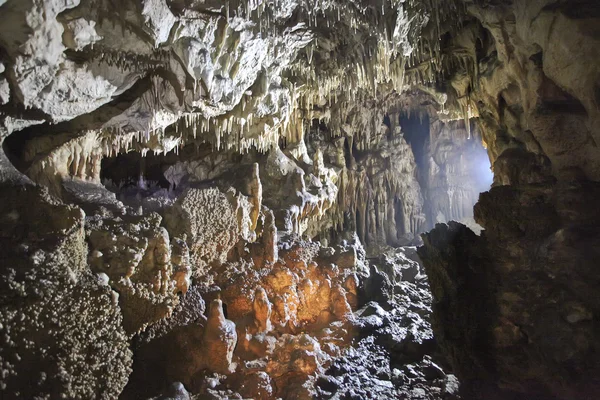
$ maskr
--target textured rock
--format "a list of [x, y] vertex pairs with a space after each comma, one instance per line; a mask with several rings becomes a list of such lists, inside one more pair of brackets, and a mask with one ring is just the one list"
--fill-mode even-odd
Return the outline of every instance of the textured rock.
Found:
[[[433, 329], [466, 394], [474, 397], [592, 398], [597, 391], [595, 274], [592, 262], [597, 258], [597, 214], [593, 203], [598, 194], [600, 121], [598, 5], [592, 0], [561, 1], [417, 0], [278, 2], [167, 0], [0, 0], [0, 183], [3, 187], [1, 309], [5, 344], [0, 352], [5, 395], [16, 397], [118, 398], [131, 367], [129, 345], [135, 350], [134, 372], [122, 397], [147, 398], [160, 393], [177, 398], [281, 398], [346, 397], [455, 398], [458, 385], [434, 354], [427, 285], [412, 250], [396, 251], [386, 247], [419, 243], [418, 235], [438, 222], [456, 220], [485, 228], [480, 237], [461, 225], [439, 226], [425, 238], [423, 250], [434, 298]], [[496, 187], [479, 197], [478, 164], [482, 149], [487, 148]], [[27, 365], [43, 370], [46, 378], [28, 377]]]
[[[484, 229], [481, 240], [464, 227], [456, 225], [440, 226], [424, 237], [425, 246], [421, 251], [436, 301], [433, 322], [436, 335], [469, 395], [478, 398], [534, 397], [549, 398], [594, 398], [597, 391], [596, 363], [583, 354], [594, 354], [591, 325], [583, 326], [586, 312], [597, 306], [588, 292], [598, 284], [591, 276], [589, 260], [595, 257], [596, 229], [592, 227], [597, 216], [589, 202], [596, 192], [598, 154], [595, 144], [597, 133], [597, 109], [590, 109], [591, 89], [598, 80], [598, 63], [587, 58], [598, 51], [598, 34], [588, 27], [597, 23], [597, 6], [583, 0], [569, 8], [555, 2], [508, 2], [497, 7], [471, 3], [467, 11], [477, 19], [452, 40], [456, 55], [462, 59], [464, 73], [448, 70], [448, 77], [453, 89], [448, 91], [448, 104], [460, 104], [474, 116], [479, 116], [479, 127], [493, 164], [495, 188], [480, 197], [474, 213], [475, 219]], [[571, 60], [569, 68], [564, 64], [567, 59]], [[579, 85], [588, 81], [586, 89]]]
[[[347, 294], [342, 285], [348, 275], [356, 272], [356, 264], [330, 264], [317, 258], [318, 244], [309, 242], [292, 242], [287, 250], [279, 250], [280, 260], [272, 266], [268, 265], [258, 270], [249, 269], [229, 272], [230, 277], [220, 276], [216, 282], [223, 288], [222, 299], [227, 304], [228, 316], [236, 321], [248, 315], [255, 315], [253, 324], [262, 332], [269, 324], [258, 315], [271, 315], [270, 323], [275, 327], [295, 330], [301, 327], [317, 322], [325, 323], [331, 320], [331, 313], [337, 312], [342, 316], [351, 310], [347, 298]], [[258, 288], [254, 293], [249, 290], [254, 287]], [[343, 249], [337, 249], [343, 254]]]
[[[539, 396], [556, 396], [560, 398], [593, 398], [598, 384], [595, 375], [599, 365], [591, 355], [596, 351], [593, 339], [597, 333], [590, 322], [597, 305], [592, 293], [598, 283], [593, 276], [593, 260], [596, 256], [596, 221], [598, 214], [592, 205], [598, 189], [594, 183], [571, 186], [546, 186], [499, 187], [482, 196], [476, 208], [475, 217], [486, 229], [481, 239], [461, 225], [439, 226], [425, 237], [425, 246], [420, 252], [429, 275], [437, 309], [433, 319], [437, 338], [445, 349], [463, 383], [479, 396], [487, 396], [497, 390], [498, 379], [502, 379], [502, 388], [519, 393], [534, 393]], [[565, 373], [571, 374], [568, 382], [561, 380]], [[547, 303], [549, 298], [561, 300]]]
[[237, 335], [235, 325], [232, 321], [225, 319], [221, 300], [213, 300], [209, 307], [208, 316], [204, 332], [203, 338], [205, 365], [215, 372], [225, 374], [234, 372], [235, 366], [232, 362], [233, 352], [237, 342]]
[[178, 255], [178, 277], [173, 270], [171, 246], [168, 233], [165, 228], [160, 227], [161, 217], [157, 214], [151, 214], [146, 217], [135, 217], [117, 221], [113, 219], [90, 219], [86, 227], [90, 248], [89, 264], [92, 271], [108, 275], [110, 285], [119, 292], [119, 300], [124, 316], [124, 326], [127, 332], [132, 335], [141, 331], [148, 325], [168, 316], [179, 301], [176, 294], [187, 288], [190, 269]]
[[198, 277], [206, 274], [208, 269], [213, 262], [225, 262], [228, 251], [242, 238], [249, 239], [251, 222], [250, 214], [252, 206], [247, 200], [243, 199], [236, 204], [231, 192], [227, 195], [214, 188], [208, 189], [189, 189], [181, 196], [174, 206], [165, 212], [165, 224], [169, 230], [180, 237], [185, 235], [190, 252], [193, 274]]
[[194, 324], [204, 323], [206, 316], [205, 317], [206, 306], [199, 287], [195, 284], [184, 294], [180, 298], [179, 304], [175, 308], [170, 316], [151, 325], [137, 336], [138, 344], [143, 344], [162, 337], [168, 334], [179, 327], [183, 327]]
[[[324, 372], [319, 373], [316, 383], [316, 398], [336, 398], [346, 396], [365, 398], [375, 397], [382, 398], [453, 399], [460, 398], [458, 392], [458, 380], [452, 375], [448, 375], [427, 354], [433, 346], [432, 340], [433, 334], [428, 321], [431, 311], [431, 295], [428, 289], [427, 280], [423, 277], [412, 282], [393, 279], [392, 275], [382, 272], [392, 284], [389, 297], [379, 303], [375, 301], [379, 296], [378, 290], [363, 293], [363, 301], [368, 302], [355, 313], [354, 344], [334, 356]], [[394, 265], [397, 270], [408, 268], [412, 264], [407, 260], [415, 250], [411, 248], [402, 248], [388, 251], [388, 259], [398, 260]], [[391, 309], [386, 311], [383, 307]]]
[[259, 287], [256, 291], [255, 294], [253, 306], [254, 313], [254, 317], [256, 328], [258, 333], [267, 332], [271, 329], [271, 320], [272, 306], [268, 299], [266, 292], [263, 288]]
[[4, 185], [2, 206], [3, 228], [0, 238], [2, 243], [0, 277], [1, 292], [0, 301], [0, 328], [2, 344], [0, 348], [0, 367], [2, 371], [1, 393], [3, 398], [63, 397], [68, 398], [95, 398], [110, 399], [119, 395], [131, 370], [131, 353], [125, 333], [121, 325], [122, 317], [116, 300], [117, 294], [96, 279], [86, 266], [86, 248], [83, 224], [83, 212], [76, 207], [62, 205], [48, 195], [47, 191], [34, 186], [14, 187]]

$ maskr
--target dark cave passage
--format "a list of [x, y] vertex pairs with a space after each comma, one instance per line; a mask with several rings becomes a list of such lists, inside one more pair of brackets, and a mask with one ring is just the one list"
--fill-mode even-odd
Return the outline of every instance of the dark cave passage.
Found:
[[411, 147], [419, 170], [417, 171], [426, 173], [428, 166], [428, 146], [430, 135], [430, 119], [428, 115], [425, 116], [412, 114], [412, 115], [402, 113], [399, 117], [399, 121], [397, 121], [401, 128], [405, 139]]
[[[139, 152], [132, 151], [124, 154], [120, 154], [115, 157], [106, 157], [102, 159], [100, 177], [102, 182], [105, 186], [118, 187], [137, 186], [141, 188], [148, 185], [170, 189], [171, 185], [165, 177], [164, 173], [167, 167], [176, 161], [176, 158], [168, 156], [157, 156], [150, 154], [144, 156]], [[171, 163], [168, 162], [171, 157]]]

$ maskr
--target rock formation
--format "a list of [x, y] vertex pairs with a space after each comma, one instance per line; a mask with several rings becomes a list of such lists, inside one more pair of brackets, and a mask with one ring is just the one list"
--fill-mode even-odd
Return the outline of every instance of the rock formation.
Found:
[[0, 398], [179, 399], [279, 398], [544, 399], [593, 399], [600, 390], [596, 318], [600, 310], [594, 266], [598, 253], [600, 154], [600, 12], [595, 0], [314, 0], [306, 1], [122, 0], [0, 0], [0, 255]]
[[84, 223], [84, 214], [77, 207], [61, 204], [51, 197], [45, 189], [29, 185], [18, 188], [4, 185], [2, 189], [2, 266], [0, 270], [2, 293], [0, 297], [0, 331], [2, 335], [0, 351], [0, 363], [2, 370], [1, 390], [6, 398], [62, 397], [67, 398], [114, 398], [121, 392], [131, 371], [132, 356], [122, 322], [122, 311], [119, 305], [119, 295], [110, 289], [105, 275], [93, 273], [87, 265]]
[[225, 374], [234, 372], [235, 366], [232, 362], [233, 352], [237, 342], [236, 326], [232, 321], [225, 319], [222, 301], [215, 298], [210, 305], [203, 337], [204, 357], [205, 361], [204, 368], [210, 369], [216, 372]]
[[476, 69], [475, 74], [457, 75], [450, 79], [456, 99], [464, 98], [473, 115], [478, 115], [479, 128], [493, 163], [495, 187], [480, 196], [473, 217], [485, 230], [479, 238], [461, 224], [439, 225], [424, 237], [425, 245], [420, 251], [430, 278], [434, 300], [434, 332], [461, 380], [463, 391], [473, 398], [540, 398], [547, 399], [596, 398], [598, 391], [597, 369], [600, 365], [596, 356], [594, 318], [598, 308], [593, 293], [598, 283], [591, 270], [597, 253], [597, 213], [592, 206], [597, 190], [597, 169], [598, 101], [597, 92], [599, 73], [598, 65], [599, 37], [593, 25], [597, 24], [599, 14], [596, 3], [582, 1], [569, 4], [543, 2], [516, 2], [491, 8], [472, 3], [468, 9], [478, 22], [464, 27], [464, 34], [453, 39], [457, 48], [472, 60], [466, 67]]

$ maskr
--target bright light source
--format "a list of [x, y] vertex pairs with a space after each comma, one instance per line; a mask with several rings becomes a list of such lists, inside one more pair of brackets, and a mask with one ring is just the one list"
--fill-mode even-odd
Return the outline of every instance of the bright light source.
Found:
[[486, 150], [482, 147], [475, 148], [468, 155], [471, 159], [471, 164], [474, 169], [472, 172], [474, 177], [477, 189], [481, 192], [488, 191], [493, 183], [494, 176], [491, 167], [489, 157]]

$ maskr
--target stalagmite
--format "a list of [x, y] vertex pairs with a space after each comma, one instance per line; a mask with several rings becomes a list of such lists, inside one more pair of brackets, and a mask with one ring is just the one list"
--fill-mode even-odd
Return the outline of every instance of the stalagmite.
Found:
[[270, 303], [265, 290], [261, 286], [255, 291], [254, 298], [253, 307], [255, 323], [258, 332], [261, 333], [269, 332], [272, 329], [270, 320], [271, 318], [272, 307]]
[[223, 313], [223, 305], [221, 300], [216, 299], [211, 302], [209, 309], [208, 317], [202, 338], [206, 359], [205, 363], [214, 371], [219, 373], [226, 374], [232, 373], [235, 369], [235, 365], [232, 360], [233, 358], [233, 352], [237, 342], [237, 335], [235, 325], [232, 321], [226, 319]]
[[251, 226], [251, 230], [255, 230], [257, 225], [258, 218], [261, 210], [262, 204], [262, 196], [263, 196], [259, 173], [259, 166], [257, 162], [253, 164], [251, 181], [248, 185], [248, 191], [252, 205], [251, 215], [250, 216], [252, 225]]

